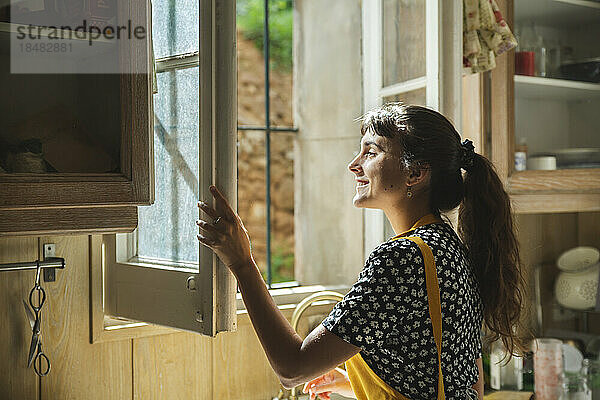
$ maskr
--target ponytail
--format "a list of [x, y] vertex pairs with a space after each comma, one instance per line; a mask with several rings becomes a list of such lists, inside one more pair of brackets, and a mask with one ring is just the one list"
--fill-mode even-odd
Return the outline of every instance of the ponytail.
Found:
[[520, 319], [524, 296], [525, 283], [522, 275], [518, 244], [514, 231], [510, 200], [489, 159], [474, 153], [473, 164], [465, 175], [464, 184], [464, 198], [459, 209], [458, 232], [469, 253], [470, 261], [478, 280], [484, 309], [483, 316], [486, 333], [485, 342], [489, 344], [501, 338], [509, 356], [527, 352], [527, 339], [520, 335], [524, 333]]

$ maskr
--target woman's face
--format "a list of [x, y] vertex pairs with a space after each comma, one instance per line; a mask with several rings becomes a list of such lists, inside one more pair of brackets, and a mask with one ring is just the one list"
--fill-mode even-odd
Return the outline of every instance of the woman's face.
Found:
[[348, 168], [355, 174], [356, 184], [356, 191], [353, 201], [354, 206], [368, 208], [385, 209], [406, 198], [406, 182], [407, 174], [403, 167], [401, 159], [402, 150], [399, 141], [373, 134], [369, 129], [361, 139], [361, 148], [359, 154], [349, 163]]

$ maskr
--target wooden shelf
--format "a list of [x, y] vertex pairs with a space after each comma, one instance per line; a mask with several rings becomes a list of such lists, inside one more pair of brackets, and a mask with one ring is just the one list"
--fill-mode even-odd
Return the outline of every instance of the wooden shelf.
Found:
[[514, 0], [515, 11], [514, 13], [516, 22], [521, 23], [534, 20], [539, 24], [551, 26], [555, 28], [565, 28], [599, 23], [600, 19], [600, 2], [588, 0]]
[[591, 212], [600, 211], [600, 169], [564, 169], [550, 171], [538, 170], [515, 172], [508, 178], [508, 190], [510, 194], [513, 210], [517, 213], [541, 213], [580, 212]]
[[530, 170], [515, 172], [509, 177], [509, 189], [511, 193], [546, 193], [550, 194], [559, 193], [582, 193], [587, 192], [600, 193], [600, 169], [596, 168], [582, 168], [580, 169], [537, 170]]
[[600, 99], [600, 84], [562, 79], [536, 77], [532, 76], [514, 75], [515, 91], [515, 97], [520, 98], [548, 100], [580, 101]]
[[572, 194], [568, 193], [544, 194], [537, 194], [515, 194], [510, 196], [513, 212], [520, 214], [537, 214], [558, 213], [581, 212], [596, 212], [600, 211], [600, 193], [594, 193]]

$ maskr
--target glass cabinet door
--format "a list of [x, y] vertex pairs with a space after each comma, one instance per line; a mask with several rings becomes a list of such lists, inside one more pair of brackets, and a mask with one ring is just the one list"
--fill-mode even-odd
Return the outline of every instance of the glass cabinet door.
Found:
[[514, 0], [514, 12], [515, 30], [518, 35], [519, 45], [515, 55], [514, 93], [515, 117], [515, 171], [596, 168], [600, 167], [600, 78], [600, 3], [592, 1], [571, 2], [555, 0]]
[[150, 204], [153, 200], [152, 163], [152, 82], [151, 12], [149, 0], [135, 0], [124, 2], [113, 0], [98, 0], [68, 2], [46, 2], [26, 0], [14, 0], [0, 8], [0, 86], [2, 90], [0, 101], [0, 185], [0, 209], [84, 206], [128, 206]]
[[121, 109], [121, 82], [119, 74], [126, 65], [119, 66], [119, 49], [129, 44], [136, 29], [140, 38], [147, 27], [133, 25], [133, 31], [120, 28], [130, 26], [133, 21], [125, 15], [119, 15], [117, 1], [96, 0], [66, 4], [59, 2], [38, 2], [14, 0], [0, 9], [0, 85], [3, 95], [0, 99], [0, 113], [3, 117], [0, 123], [0, 173], [50, 174], [73, 173], [121, 173], [122, 116]]

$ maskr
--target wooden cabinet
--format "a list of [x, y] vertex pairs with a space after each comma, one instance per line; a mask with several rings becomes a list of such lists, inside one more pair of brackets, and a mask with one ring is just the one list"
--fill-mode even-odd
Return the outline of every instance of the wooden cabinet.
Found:
[[[152, 145], [153, 129], [151, 28], [150, 5], [146, 0], [136, 0], [127, 2], [113, 2], [115, 9], [104, 11], [103, 18], [93, 18], [98, 9], [81, 14], [88, 25], [77, 37], [70, 32], [83, 23], [72, 15], [70, 19], [54, 10], [13, 13], [11, 21], [0, 11], [0, 85], [3, 94], [0, 104], [0, 235], [90, 232], [121, 232], [133, 230], [137, 224], [137, 205], [151, 204], [153, 200], [153, 164]], [[61, 22], [60, 29], [24, 30], [32, 20], [48, 26], [47, 22]], [[91, 7], [97, 2], [86, 2]]]
[[[581, 157], [585, 151], [593, 153], [600, 150], [600, 83], [586, 82], [579, 78], [569, 77], [559, 66], [566, 63], [600, 56], [600, 43], [597, 39], [600, 34], [600, 3], [584, 0], [506, 0], [497, 2], [512, 29], [521, 32], [519, 40], [521, 47], [530, 46], [532, 31], [535, 40], [543, 43], [550, 65], [546, 72], [538, 67], [533, 77], [515, 74], [515, 50], [497, 59], [497, 66], [491, 73], [490, 101], [491, 105], [491, 157], [501, 176], [505, 181], [512, 198], [515, 211], [519, 213], [543, 213], [600, 210], [600, 165], [595, 156], [590, 160], [581, 159], [574, 164], [565, 163], [565, 154]], [[556, 170], [536, 170], [530, 163], [527, 170], [515, 171], [515, 146], [527, 139], [529, 161], [535, 156], [554, 155], [558, 164]], [[530, 30], [528, 39], [522, 30], [528, 26]], [[557, 57], [562, 61], [558, 62], [551, 57]]]

